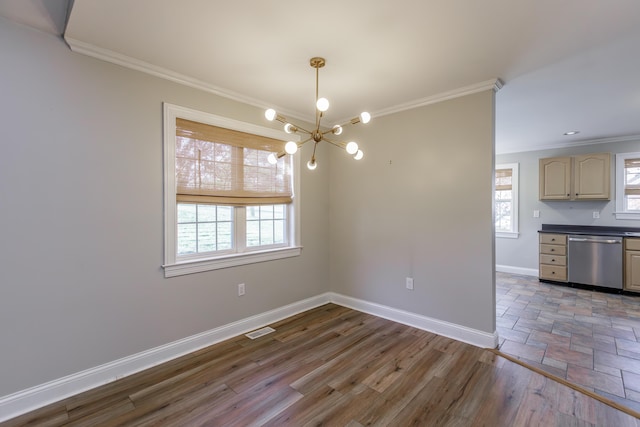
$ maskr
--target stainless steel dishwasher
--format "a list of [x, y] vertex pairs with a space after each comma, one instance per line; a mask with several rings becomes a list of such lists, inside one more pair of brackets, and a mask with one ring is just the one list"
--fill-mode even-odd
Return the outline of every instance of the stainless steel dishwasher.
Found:
[[588, 235], [570, 235], [568, 241], [568, 281], [574, 283], [598, 286], [617, 289], [623, 289], [623, 252], [622, 237]]

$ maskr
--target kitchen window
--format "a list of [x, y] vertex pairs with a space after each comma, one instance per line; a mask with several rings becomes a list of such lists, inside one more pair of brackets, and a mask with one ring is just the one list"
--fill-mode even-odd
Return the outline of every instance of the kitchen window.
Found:
[[519, 178], [518, 163], [511, 164], [502, 164], [496, 165], [495, 174], [495, 189], [494, 193], [495, 213], [495, 231], [497, 237], [510, 238], [518, 238], [518, 188]]
[[640, 152], [632, 153], [620, 153], [616, 155], [616, 211], [615, 213], [616, 219], [640, 220]]
[[165, 174], [165, 278], [174, 276], [284, 258], [299, 255], [301, 250], [297, 243], [299, 235], [296, 173], [299, 167], [297, 157], [283, 156], [273, 165], [268, 160], [269, 154], [283, 151], [284, 139], [292, 139], [290, 134], [173, 105], [164, 104]]

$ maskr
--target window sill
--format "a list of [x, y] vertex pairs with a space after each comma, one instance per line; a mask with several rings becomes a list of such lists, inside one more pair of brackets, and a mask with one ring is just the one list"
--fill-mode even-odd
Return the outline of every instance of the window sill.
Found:
[[614, 212], [615, 218], [618, 220], [640, 220], [640, 213], [622, 212]]
[[496, 231], [495, 235], [499, 238], [507, 238], [516, 239], [519, 237], [519, 233], [517, 232], [510, 232], [500, 231]]
[[191, 260], [173, 264], [163, 265], [166, 278], [201, 272], [214, 270], [238, 266], [298, 256], [301, 254], [302, 247], [288, 247], [265, 251], [228, 255], [215, 258], [199, 260], [195, 261]]

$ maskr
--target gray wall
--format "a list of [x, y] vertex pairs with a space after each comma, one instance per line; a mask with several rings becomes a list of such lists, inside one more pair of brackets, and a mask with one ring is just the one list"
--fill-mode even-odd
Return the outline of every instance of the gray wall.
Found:
[[[333, 151], [330, 195], [331, 253], [330, 265], [332, 290], [342, 294], [493, 333], [495, 317], [494, 282], [493, 270], [492, 183], [493, 169], [494, 91], [487, 91], [375, 119], [368, 125], [349, 129], [349, 136], [362, 142], [366, 157], [358, 164], [343, 152]], [[405, 289], [406, 276], [414, 277], [414, 291]]]
[[[519, 219], [520, 235], [518, 239], [496, 238], [496, 265], [501, 266], [514, 267], [518, 269], [527, 269], [530, 274], [538, 270], [538, 231], [542, 224], [561, 224], [640, 227], [640, 221], [626, 220], [616, 220], [613, 214], [615, 210], [615, 153], [640, 152], [640, 140], [634, 141], [587, 145], [568, 148], [496, 155], [496, 163], [519, 163], [520, 184], [519, 207]], [[599, 152], [608, 152], [612, 154], [611, 173], [612, 197], [610, 201], [538, 201], [539, 187], [539, 158], [566, 156]], [[533, 218], [533, 210], [540, 210], [540, 218]], [[600, 219], [593, 219], [593, 211], [599, 211]]]
[[[2, 129], [0, 163], [0, 396], [49, 381], [328, 291], [328, 170], [319, 168], [312, 174], [302, 168], [302, 243], [305, 247], [300, 257], [167, 279], [163, 275], [162, 101], [245, 121], [264, 125], [262, 110], [71, 52], [61, 39], [23, 27], [0, 18], [0, 121]], [[236, 285], [244, 281], [248, 292], [241, 298], [237, 297]]]
[[[301, 167], [302, 253], [300, 257], [167, 279], [163, 277], [162, 101], [240, 120], [264, 125], [262, 110], [71, 52], [61, 39], [0, 19], [0, 123], [2, 127], [0, 166], [0, 321], [0, 397], [332, 290], [373, 302], [492, 333], [494, 328], [492, 196], [494, 92], [488, 91], [376, 119], [370, 125], [348, 129], [349, 135], [363, 142], [366, 158], [358, 164], [333, 147], [320, 147], [318, 168], [312, 173]], [[405, 290], [405, 276], [415, 277], [415, 291]], [[247, 295], [236, 297], [236, 285], [246, 282]], [[309, 145], [302, 152], [303, 166], [313, 146]]]

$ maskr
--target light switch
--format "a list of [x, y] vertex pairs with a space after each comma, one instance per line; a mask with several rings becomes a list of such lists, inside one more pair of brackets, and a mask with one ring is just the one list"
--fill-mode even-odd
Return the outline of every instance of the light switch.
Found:
[[600, 218], [600, 215], [598, 211], [594, 211], [593, 214], [593, 218], [596, 219]]
[[534, 218], [538, 218], [540, 215], [540, 211], [538, 210], [534, 210], [533, 212], [533, 216]]

